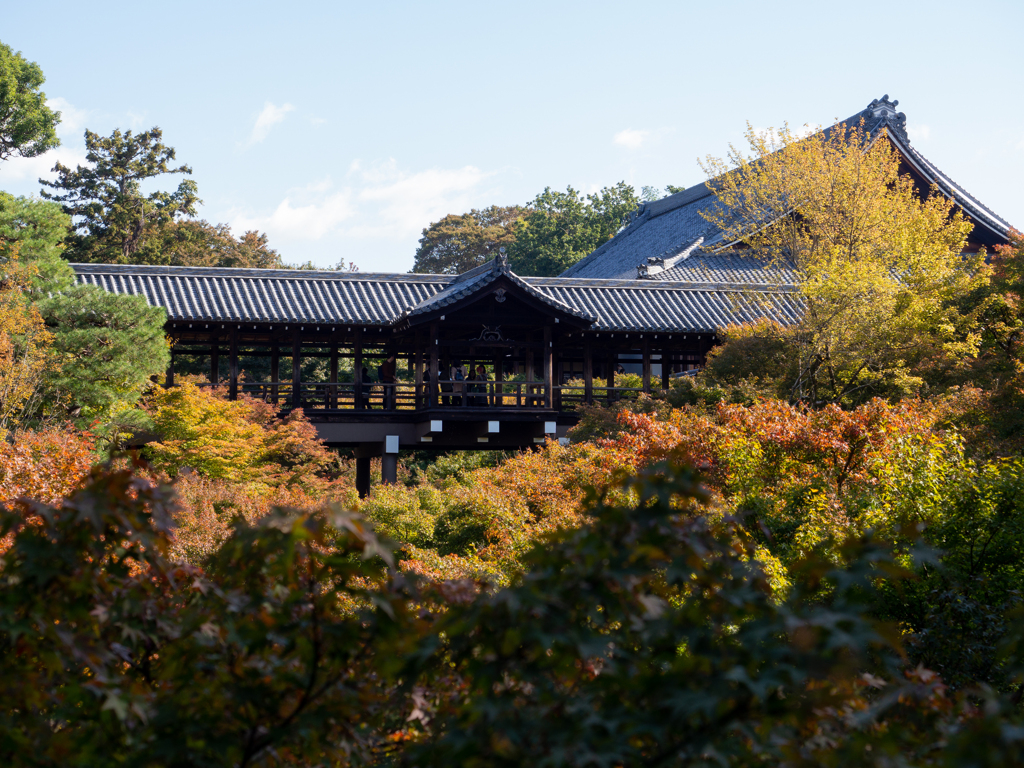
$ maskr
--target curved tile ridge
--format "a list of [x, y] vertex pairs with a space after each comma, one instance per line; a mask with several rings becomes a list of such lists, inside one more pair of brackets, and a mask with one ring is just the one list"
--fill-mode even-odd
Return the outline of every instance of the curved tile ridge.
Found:
[[216, 277], [291, 280], [305, 280], [353, 282], [388, 280], [390, 282], [448, 284], [456, 282], [459, 276], [434, 274], [363, 272], [342, 272], [331, 270], [281, 269], [264, 269], [221, 267], [188, 267], [161, 265], [141, 265], [78, 263], [69, 264], [77, 274], [138, 275], [151, 275], [208, 278]]
[[479, 267], [461, 276], [462, 280], [456, 282], [433, 296], [414, 306], [410, 306], [402, 314], [401, 319], [424, 314], [455, 303], [485, 288], [499, 278], [504, 277], [533, 297], [565, 313], [593, 323], [597, 321], [597, 317], [570, 305], [547, 293], [536, 289], [528, 280], [517, 275], [509, 268], [507, 260], [498, 255], [485, 269]]

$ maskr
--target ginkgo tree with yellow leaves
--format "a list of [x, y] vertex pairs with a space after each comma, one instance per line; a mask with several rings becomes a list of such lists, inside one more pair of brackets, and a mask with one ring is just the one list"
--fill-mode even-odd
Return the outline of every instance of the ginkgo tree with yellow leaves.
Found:
[[[794, 270], [804, 311], [800, 322], [781, 332], [785, 339], [785, 364], [779, 367], [779, 392], [793, 400], [853, 404], [877, 395], [900, 395], [919, 391], [923, 381], [915, 366], [934, 355], [972, 356], [979, 341], [955, 303], [987, 278], [983, 257], [963, 253], [972, 225], [949, 199], [934, 189], [921, 191], [910, 176], [900, 172], [900, 157], [883, 135], [871, 135], [860, 125], [839, 125], [807, 136], [785, 127], [759, 132], [748, 125], [746, 151], [731, 146], [727, 159], [708, 157], [702, 164], [718, 203], [701, 215], [723, 231], [725, 247], [749, 248], [773, 264]], [[736, 340], [767, 331], [762, 327], [728, 330]], [[730, 375], [742, 377], [743, 366], [730, 365]], [[721, 349], [717, 358], [728, 360], [729, 349]]]

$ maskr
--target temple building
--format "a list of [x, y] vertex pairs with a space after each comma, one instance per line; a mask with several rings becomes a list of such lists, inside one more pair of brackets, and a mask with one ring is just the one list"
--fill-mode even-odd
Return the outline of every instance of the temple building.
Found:
[[[183, 373], [200, 373], [235, 398], [240, 391], [276, 404], [284, 411], [301, 407], [327, 444], [355, 448], [359, 492], [368, 491], [370, 456], [381, 456], [384, 481], [394, 480], [400, 449], [483, 449], [524, 448], [564, 434], [577, 421], [579, 404], [607, 403], [669, 386], [670, 379], [700, 367], [722, 327], [768, 317], [786, 325], [800, 317], [801, 303], [795, 275], [728, 246], [699, 213], [715, 203], [715, 196], [702, 184], [655, 202], [643, 204], [616, 236], [557, 278], [523, 277], [511, 272], [504, 255], [459, 276], [90, 264], [73, 264], [79, 281], [116, 293], [137, 294], [166, 309], [173, 354], [167, 384]], [[950, 196], [974, 224], [970, 249], [1006, 243], [1009, 226], [910, 147], [903, 114], [884, 96], [846, 122], [865, 120], [867, 131], [885, 130], [913, 178]], [[627, 387], [615, 373], [635, 373]]]
[[[792, 283], [793, 275], [761, 260], [748, 252], [728, 248], [721, 231], [700, 215], [717, 205], [716, 197], [705, 182], [656, 201], [642, 204], [633, 214], [624, 229], [606, 243], [561, 274], [566, 278], [619, 279], [647, 277], [660, 281], [727, 282], [757, 286]], [[1010, 224], [989, 209], [920, 154], [911, 144], [907, 134], [905, 113], [897, 112], [898, 101], [890, 101], [887, 95], [872, 101], [864, 110], [838, 123], [849, 126], [861, 124], [864, 132], [888, 140], [899, 155], [902, 173], [910, 174], [920, 190], [927, 191], [934, 185], [941, 193], [952, 199], [974, 226], [966, 249], [972, 252], [1007, 243]]]

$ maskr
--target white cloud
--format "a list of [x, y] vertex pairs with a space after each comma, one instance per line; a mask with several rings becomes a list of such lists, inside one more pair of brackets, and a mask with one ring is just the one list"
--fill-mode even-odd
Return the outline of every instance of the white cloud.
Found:
[[374, 225], [362, 225], [351, 233], [361, 235], [383, 235], [396, 238], [419, 233], [424, 227], [450, 213], [463, 211], [472, 207], [479, 186], [490, 175], [473, 166], [456, 169], [431, 169], [414, 173], [400, 172], [394, 159], [358, 173], [362, 187], [358, 193], [358, 200], [378, 204]]
[[248, 142], [250, 146], [265, 140], [271, 128], [284, 120], [287, 113], [296, 109], [288, 102], [279, 107], [267, 101], [257, 118], [251, 132]]
[[61, 112], [61, 121], [57, 128], [57, 135], [63, 139], [69, 138], [73, 136], [81, 142], [83, 133], [89, 114], [86, 110], [77, 109], [65, 99], [61, 97], [47, 99], [47, 106]]
[[627, 147], [629, 149], [638, 149], [649, 139], [652, 131], [627, 128], [614, 135], [614, 143]]
[[400, 169], [396, 161], [390, 160], [365, 166], [357, 160], [353, 162], [342, 186], [337, 189], [329, 177], [290, 191], [271, 213], [262, 215], [242, 210], [230, 211], [227, 216], [236, 232], [254, 229], [266, 231], [272, 240], [291, 239], [314, 241], [329, 238], [382, 239], [392, 241], [415, 239], [424, 227], [450, 213], [459, 213], [480, 204], [488, 195], [483, 182], [495, 175], [470, 166], [454, 169], [436, 168], [413, 172]]
[[51, 181], [57, 177], [51, 171], [57, 161], [72, 169], [78, 166], [87, 164], [84, 149], [72, 147], [61, 146], [37, 157], [27, 158], [14, 157], [0, 165], [0, 178], [3, 182], [14, 181], [22, 181], [33, 183], [40, 178], [45, 178]]
[[912, 141], [927, 141], [930, 137], [930, 126], [926, 125], [907, 126], [907, 133]]
[[266, 231], [276, 236], [287, 237], [305, 240], [318, 240], [333, 230], [342, 222], [354, 215], [350, 195], [346, 189], [328, 196], [317, 202], [304, 205], [296, 205], [289, 196], [281, 202], [270, 216], [261, 218], [242, 215], [235, 216], [232, 223], [236, 231], [240, 233], [248, 230], [257, 229]]

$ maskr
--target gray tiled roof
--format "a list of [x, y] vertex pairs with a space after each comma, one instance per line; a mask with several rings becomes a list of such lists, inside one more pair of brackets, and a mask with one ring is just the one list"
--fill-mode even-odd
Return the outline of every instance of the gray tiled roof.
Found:
[[144, 295], [150, 304], [166, 307], [170, 321], [207, 320], [214, 321], [360, 323], [382, 325], [391, 323], [406, 310], [439, 293], [453, 278], [440, 276], [360, 273], [354, 274], [299, 270], [278, 270], [85, 264], [73, 264], [79, 282], [97, 285], [111, 292]]
[[589, 311], [598, 317], [593, 330], [626, 331], [713, 332], [728, 325], [766, 318], [785, 324], [795, 322], [802, 312], [799, 292], [788, 288], [774, 287], [764, 290], [740, 284], [693, 283], [646, 280], [597, 280], [562, 278], [525, 278], [538, 288], [581, 310]]
[[[433, 306], [432, 299], [480, 286], [490, 272], [483, 270], [465, 280], [453, 276], [408, 274], [376, 274], [283, 270], [265, 270], [74, 264], [78, 280], [113, 292], [143, 295], [150, 304], [166, 307], [170, 322], [289, 322], [391, 325], [418, 308]], [[787, 324], [800, 315], [799, 294], [787, 286], [753, 286], [740, 282], [696, 282], [551, 278], [523, 278], [502, 272], [536, 296], [569, 313], [591, 320], [593, 330], [626, 331], [713, 332], [727, 324], [768, 317]]]
[[656, 280], [720, 283], [742, 283], [754, 286], [781, 285], [795, 284], [798, 278], [790, 266], [775, 264], [769, 259], [755, 255], [748, 251], [730, 250], [712, 253], [699, 248], [686, 258], [654, 276]]
[[592, 322], [596, 320], [596, 316], [577, 309], [544, 292], [539, 291], [528, 282], [511, 272], [505, 259], [500, 256], [489, 263], [457, 277], [451, 284], [433, 296], [406, 311], [403, 316], [410, 317], [426, 314], [464, 299], [503, 277], [540, 301], [570, 315]]
[[[636, 277], [638, 265], [646, 263], [648, 258], [670, 258], [682, 252], [700, 237], [705, 238], [700, 248], [709, 252], [722, 244], [720, 231], [700, 215], [716, 205], [716, 199], [704, 182], [681, 192], [640, 206], [624, 229], [583, 259], [562, 273], [563, 277], [622, 279]], [[884, 127], [890, 139], [908, 162], [917, 169], [928, 183], [935, 183], [943, 193], [952, 198], [979, 226], [987, 228], [995, 238], [1006, 238], [1010, 225], [968, 193], [912, 147], [907, 136], [905, 114], [894, 111], [899, 102], [890, 102], [886, 96], [841, 123], [851, 127], [864, 119], [864, 130], [877, 137]], [[738, 261], [731, 264], [719, 261], [715, 267], [711, 257], [705, 257], [706, 273], [688, 266], [691, 256], [677, 268], [651, 274], [651, 280], [671, 279], [700, 280], [703, 273], [711, 280], [719, 280], [724, 275], [744, 275], [749, 282], [764, 284], [772, 282], [770, 275], [753, 276], [758, 269]], [[788, 282], [792, 279], [784, 272], [777, 277]]]

